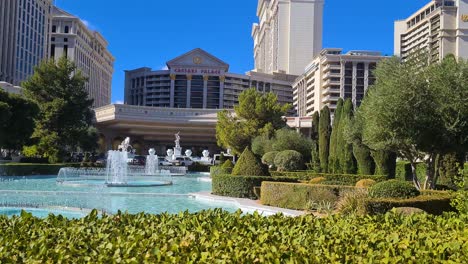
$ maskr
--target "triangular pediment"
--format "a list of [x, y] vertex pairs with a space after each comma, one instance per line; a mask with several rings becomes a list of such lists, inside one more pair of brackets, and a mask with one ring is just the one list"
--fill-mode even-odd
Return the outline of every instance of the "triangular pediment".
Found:
[[166, 63], [169, 69], [177, 67], [209, 68], [216, 68], [224, 70], [226, 72], [228, 72], [229, 66], [228, 64], [207, 52], [199, 48], [197, 48], [174, 59]]

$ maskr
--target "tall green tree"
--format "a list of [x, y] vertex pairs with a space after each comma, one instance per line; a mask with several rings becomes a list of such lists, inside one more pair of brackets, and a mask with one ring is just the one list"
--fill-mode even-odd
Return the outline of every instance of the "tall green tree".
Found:
[[315, 111], [312, 117], [312, 131], [311, 136], [312, 140], [311, 157], [310, 169], [311, 169], [315, 172], [319, 173], [321, 171], [320, 166], [319, 145], [319, 129], [320, 115], [318, 111]]
[[0, 148], [11, 150], [20, 150], [29, 142], [35, 126], [34, 119], [37, 116], [39, 112], [38, 106], [33, 102], [16, 95], [0, 91]]
[[337, 103], [337, 106], [334, 114], [334, 118], [333, 122], [331, 135], [330, 140], [329, 166], [329, 173], [341, 173], [339, 155], [338, 139], [339, 135], [338, 134], [340, 130], [340, 125], [341, 117], [343, 109], [343, 104], [344, 102], [342, 98], [340, 98]]
[[375, 175], [385, 175], [389, 178], [392, 179], [396, 178], [395, 177], [396, 164], [397, 154], [394, 152], [383, 150], [378, 150], [376, 151], [371, 151], [371, 155], [374, 160], [375, 164]]
[[337, 153], [336, 155], [339, 162], [338, 172], [346, 174], [353, 174], [357, 172], [356, 163], [353, 153], [353, 145], [345, 140], [346, 136], [345, 135], [346, 128], [352, 120], [353, 116], [353, 111], [354, 107], [352, 102], [349, 98], [344, 101], [343, 109], [340, 118], [340, 123], [337, 129]]
[[250, 147], [254, 138], [260, 135], [265, 135], [271, 138], [275, 130], [285, 127], [286, 123], [283, 118], [292, 105], [282, 105], [278, 103], [277, 96], [273, 93], [261, 94], [253, 88], [241, 93], [239, 97], [239, 104], [234, 108], [235, 114], [227, 110], [218, 113], [218, 122], [216, 128], [216, 137], [219, 146], [232, 149], [234, 153], [238, 154], [242, 153], [245, 148]]
[[320, 111], [319, 130], [319, 148], [320, 166], [322, 172], [328, 172], [329, 150], [330, 139], [331, 129], [331, 124], [330, 111], [327, 105]]
[[[449, 56], [441, 62], [429, 66], [425, 64], [428, 60], [424, 57], [417, 57], [403, 64], [398, 58], [387, 59], [380, 62], [375, 72], [377, 80], [375, 84], [369, 91], [358, 112], [364, 120], [363, 137], [363, 142], [375, 151], [383, 150], [396, 152], [411, 163], [414, 184], [418, 189], [435, 188], [436, 172], [435, 165], [437, 156], [451, 151], [462, 152], [466, 153], [468, 141], [468, 65], [464, 59], [456, 60], [453, 56]], [[425, 182], [421, 184], [416, 174], [416, 164], [418, 160], [425, 160], [428, 168]]]
[[62, 160], [66, 153], [75, 151], [80, 147], [86, 146], [89, 149], [91, 145], [97, 146], [97, 139], [94, 133], [89, 133], [91, 132], [93, 112], [91, 108], [93, 101], [88, 98], [88, 94], [85, 88], [86, 79], [72, 62], [63, 56], [57, 61], [53, 60], [45, 61], [35, 68], [34, 75], [27, 81], [22, 84], [25, 90], [25, 96], [29, 99], [37, 103], [41, 112], [36, 120], [36, 126], [33, 136], [38, 143], [36, 143], [38, 154], [49, 158], [49, 162], [57, 162]]
[[363, 144], [362, 139], [362, 129], [363, 121], [357, 116], [353, 116], [352, 121], [344, 125], [344, 135], [345, 141], [353, 145], [353, 154], [356, 159], [357, 167], [357, 173], [360, 175], [374, 175], [375, 165], [374, 161], [371, 155], [371, 150], [367, 146]]

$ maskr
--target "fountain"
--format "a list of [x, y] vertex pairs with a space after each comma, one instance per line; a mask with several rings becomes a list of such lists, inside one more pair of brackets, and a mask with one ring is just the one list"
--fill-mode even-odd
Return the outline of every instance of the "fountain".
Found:
[[172, 185], [172, 179], [170, 171], [163, 170], [159, 170], [158, 159], [154, 149], [150, 149], [147, 159], [147, 163], [145, 168], [128, 165], [128, 154], [132, 149], [130, 142], [130, 138], [126, 138], [119, 147], [117, 151], [109, 151], [108, 154], [106, 168], [62, 168], [59, 172], [57, 179], [58, 184], [77, 187], [82, 186], [130, 187], [148, 187]]

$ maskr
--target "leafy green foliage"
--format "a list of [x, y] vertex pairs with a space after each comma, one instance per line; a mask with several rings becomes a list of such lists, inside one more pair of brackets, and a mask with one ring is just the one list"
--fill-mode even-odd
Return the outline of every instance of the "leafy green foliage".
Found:
[[387, 181], [387, 176], [369, 175], [357, 175], [335, 174], [331, 174], [317, 173], [310, 171], [301, 171], [299, 172], [271, 172], [272, 176], [281, 177], [289, 177], [296, 178], [300, 180], [307, 181], [318, 177], [322, 177], [326, 179], [326, 182], [340, 182], [340, 185], [344, 185], [353, 186], [360, 180], [367, 179], [372, 179], [378, 182]]
[[36, 118], [39, 113], [39, 109], [37, 105], [30, 100], [25, 99], [17, 95], [9, 94], [1, 90], [0, 91], [0, 148], [11, 150], [20, 150], [29, 142], [35, 126], [34, 118]]
[[302, 155], [298, 152], [293, 150], [284, 150], [286, 151], [279, 152], [276, 156], [274, 162], [275, 166], [277, 167], [279, 171], [291, 171], [300, 170], [304, 168], [304, 163]]
[[231, 171], [234, 167], [234, 165], [230, 159], [228, 159], [223, 163], [222, 168], [225, 169], [231, 169]]
[[236, 163], [232, 172], [232, 175], [241, 176], [269, 176], [268, 168], [260, 162], [258, 158], [246, 147], [244, 151], [241, 155], [239, 159]]
[[330, 110], [327, 105], [320, 111], [319, 130], [319, 148], [320, 166], [322, 172], [328, 172], [329, 164], [328, 165], [329, 155], [329, 148], [331, 128]]
[[265, 135], [262, 135], [255, 137], [252, 142], [252, 152], [258, 156], [264, 157], [263, 156], [267, 153], [273, 151], [272, 143], [272, 139]]
[[210, 169], [210, 176], [213, 177], [216, 175], [230, 175], [232, 173], [232, 169], [230, 168], [224, 168], [221, 166], [211, 166]]
[[242, 176], [220, 175], [212, 175], [212, 193], [216, 195], [232, 197], [243, 198], [255, 199], [258, 197], [255, 193], [254, 187], [261, 187], [262, 182], [266, 181], [291, 182], [297, 182], [297, 180], [292, 178], [278, 177], [254, 176]]
[[356, 172], [361, 175], [369, 175], [374, 174], [375, 170], [375, 163], [372, 157], [371, 156], [371, 152], [367, 147], [363, 145], [358, 143], [354, 143], [353, 146], [353, 153], [356, 159], [358, 171]]
[[237, 212], [233, 214], [220, 210], [212, 210], [196, 213], [184, 212], [176, 215], [164, 214], [155, 215], [143, 214], [132, 215], [121, 213], [115, 215], [99, 217], [96, 212], [81, 220], [68, 220], [59, 216], [50, 216], [46, 219], [37, 219], [25, 213], [22, 217], [7, 218], [0, 216], [0, 228], [3, 242], [0, 248], [0, 263], [115, 263], [300, 263], [397, 263], [409, 263], [414, 262], [429, 263], [440, 262], [463, 263], [468, 259], [468, 237], [466, 233], [468, 217], [449, 214], [442, 216], [422, 215], [402, 216], [394, 213], [365, 217], [336, 215], [321, 219], [310, 215], [292, 218], [279, 215], [264, 217], [259, 214], [244, 214]]
[[64, 57], [57, 61], [51, 60], [42, 63], [36, 68], [33, 76], [27, 81], [22, 84], [24, 88], [26, 97], [39, 105], [40, 114], [36, 121], [36, 127], [32, 137], [37, 141], [37, 151], [42, 155], [49, 158], [50, 162], [56, 162], [62, 160], [66, 153], [76, 151], [78, 147], [89, 149], [95, 149], [97, 145], [97, 135], [96, 131], [91, 129], [93, 113], [91, 109], [92, 101], [88, 96], [85, 86], [86, 79], [71, 61]]
[[368, 193], [366, 189], [357, 189], [357, 190], [345, 192], [340, 198], [336, 206], [339, 213], [343, 215], [367, 215], [367, 205]]
[[304, 210], [307, 209], [318, 209], [316, 208], [311, 208], [311, 203], [317, 205], [324, 202], [329, 202], [334, 206], [338, 200], [339, 195], [345, 192], [354, 190], [354, 187], [346, 186], [313, 185], [311, 184], [271, 182], [262, 182], [261, 199], [262, 204], [283, 208]]
[[451, 200], [452, 198], [449, 194], [436, 196], [432, 195], [422, 195], [414, 197], [408, 199], [394, 198], [380, 198], [368, 199], [366, 202], [366, 212], [369, 214], [382, 214], [386, 213], [394, 208], [405, 207], [409, 207], [418, 208], [430, 214], [436, 215], [440, 215], [446, 212], [452, 212], [455, 210], [451, 205]]
[[400, 181], [396, 180], [388, 180], [390, 181], [381, 182], [374, 185], [369, 189], [369, 193], [370, 197], [375, 198], [409, 198], [418, 196], [420, 193], [413, 185], [407, 182]]
[[262, 158], [262, 163], [269, 166], [269, 168], [275, 168], [275, 166], [274, 162], [276, 157], [279, 152], [277, 151], [272, 151], [265, 153]]
[[312, 128], [311, 135], [312, 141], [311, 152], [311, 156], [310, 169], [318, 173], [321, 172], [320, 164], [319, 145], [319, 123], [320, 121], [319, 112], [315, 111], [312, 117]]
[[239, 96], [239, 105], [235, 107], [235, 115], [227, 110], [218, 113], [218, 122], [216, 128], [216, 136], [219, 145], [227, 149], [232, 149], [235, 154], [240, 154], [245, 147], [250, 147], [254, 138], [260, 135], [265, 135], [270, 137], [275, 130], [285, 127], [286, 124], [282, 117], [285, 116], [291, 105], [280, 105], [277, 100], [277, 96], [273, 93], [261, 94], [253, 88], [242, 92]]
[[311, 156], [312, 140], [307, 138], [294, 130], [285, 128], [275, 131], [274, 136], [270, 139], [263, 135], [259, 136], [255, 138], [252, 144], [252, 150], [256, 155], [261, 156], [268, 152], [275, 151], [281, 152], [287, 150], [293, 150], [299, 152], [303, 157], [305, 161], [310, 160]]
[[463, 170], [465, 155], [465, 153], [448, 153], [444, 155], [441, 155], [438, 161], [438, 169], [440, 180], [437, 182], [439, 183], [456, 189], [456, 181], [462, 177], [463, 177]]

